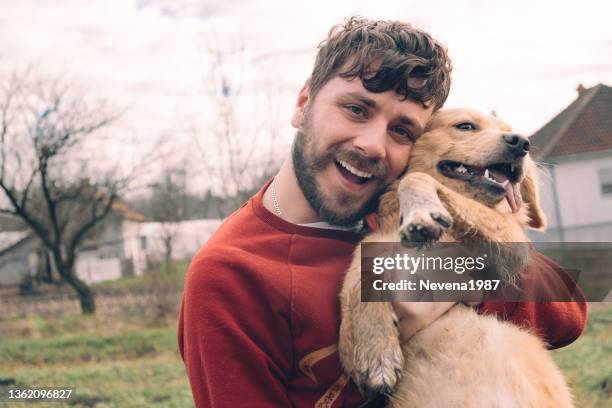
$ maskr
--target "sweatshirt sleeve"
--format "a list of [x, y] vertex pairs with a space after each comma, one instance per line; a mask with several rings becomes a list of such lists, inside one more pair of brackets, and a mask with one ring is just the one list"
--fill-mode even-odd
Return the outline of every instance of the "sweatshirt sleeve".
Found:
[[520, 284], [525, 294], [526, 299], [553, 299], [558, 296], [551, 293], [567, 288], [568, 292], [573, 294], [565, 301], [547, 301], [527, 300], [520, 302], [485, 302], [479, 307], [482, 313], [495, 314], [504, 319], [531, 330], [543, 339], [551, 349], [562, 347], [571, 343], [579, 337], [583, 331], [587, 321], [587, 304], [580, 288], [576, 286], [566, 271], [552, 260], [536, 251], [532, 251], [532, 262], [521, 274], [521, 280]]
[[244, 406], [246, 401], [250, 407], [290, 407], [286, 391], [291, 364], [291, 337], [288, 321], [284, 315], [284, 294], [275, 292], [278, 287], [270, 287], [262, 276], [240, 265], [236, 257], [228, 256], [224, 260], [215, 255], [197, 256], [189, 268], [179, 317], [178, 336], [179, 348], [186, 367], [196, 407], [211, 407], [215, 408]]

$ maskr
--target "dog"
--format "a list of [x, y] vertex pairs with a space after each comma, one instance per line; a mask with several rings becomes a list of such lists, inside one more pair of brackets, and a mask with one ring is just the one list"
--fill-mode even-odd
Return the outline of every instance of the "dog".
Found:
[[[360, 302], [361, 255], [359, 245], [340, 292], [341, 322], [339, 337], [339, 355], [345, 371], [362, 391], [371, 390], [388, 394], [390, 407], [573, 407], [572, 396], [562, 374], [551, 358], [542, 340], [524, 329], [491, 316], [480, 315], [467, 305], [459, 303], [404, 344], [400, 344], [396, 316], [389, 302]], [[499, 278], [510, 284], [516, 275], [529, 261], [530, 250], [525, 228], [545, 229], [545, 217], [539, 206], [534, 164], [528, 156], [530, 145], [528, 139], [512, 132], [511, 127], [499, 119], [474, 110], [456, 109], [437, 112], [412, 149], [409, 170], [381, 197], [377, 213], [379, 229], [365, 237], [362, 242], [400, 242], [405, 245], [426, 245], [435, 242], [483, 242], [499, 244], [502, 268]], [[515, 243], [510, 251], [503, 243]]]

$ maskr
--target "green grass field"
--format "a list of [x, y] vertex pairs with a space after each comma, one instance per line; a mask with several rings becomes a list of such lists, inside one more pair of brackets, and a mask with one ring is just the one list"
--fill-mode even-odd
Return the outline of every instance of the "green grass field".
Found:
[[553, 351], [553, 357], [564, 373], [571, 387], [575, 397], [577, 407], [612, 407], [612, 303], [592, 304], [590, 309], [589, 318], [585, 332], [579, 339], [569, 346]]
[[[109, 322], [96, 317], [75, 316], [60, 322], [51, 322], [42, 319], [30, 318], [21, 332], [31, 331], [29, 335], [4, 340], [0, 346], [0, 378], [15, 380], [14, 388], [40, 386], [64, 388], [69, 387], [74, 388], [76, 398], [70, 405], [84, 407], [90, 406], [101, 407], [189, 407], [193, 404], [183, 365], [176, 347], [176, 329], [174, 324], [161, 324], [143, 325], [136, 322]], [[30, 405], [41, 407], [47, 405], [38, 403]], [[68, 404], [48, 404], [52, 406], [63, 406]], [[27, 406], [24, 404], [15, 404], [10, 406]]]
[[[2, 339], [0, 346], [0, 380], [14, 379], [16, 387], [46, 386], [51, 387], [74, 387], [76, 397], [71, 404], [80, 407], [191, 407], [193, 404], [183, 365], [177, 350], [175, 322], [171, 321], [164, 323], [147, 323], [135, 317], [119, 320], [100, 317], [73, 316], [54, 320], [32, 317], [0, 322], [10, 334]], [[592, 306], [587, 331], [576, 343], [552, 353], [565, 373], [577, 399], [577, 407], [612, 407], [612, 304]], [[5, 402], [5, 406], [68, 406], [64, 404], [37, 403], [28, 405]], [[4, 396], [7, 389], [0, 387]]]

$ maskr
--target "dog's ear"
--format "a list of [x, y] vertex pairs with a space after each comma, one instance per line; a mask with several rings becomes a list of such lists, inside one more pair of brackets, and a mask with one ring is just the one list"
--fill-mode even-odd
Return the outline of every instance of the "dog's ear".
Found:
[[529, 218], [528, 225], [532, 228], [539, 230], [544, 230], [546, 226], [546, 217], [540, 206], [537, 178], [537, 168], [534, 162], [528, 158], [526, 158], [525, 168], [526, 172], [525, 177], [520, 185], [520, 189], [523, 200], [527, 205], [527, 214]]

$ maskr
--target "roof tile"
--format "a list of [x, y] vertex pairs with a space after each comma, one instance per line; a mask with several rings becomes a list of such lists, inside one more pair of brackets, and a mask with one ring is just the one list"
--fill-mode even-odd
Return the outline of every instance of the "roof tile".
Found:
[[605, 150], [612, 150], [612, 88], [605, 85], [600, 84], [594, 87], [581, 92], [577, 99], [533, 135], [530, 140], [534, 148], [533, 153], [537, 159], [593, 152]]

